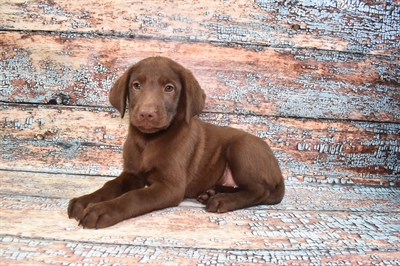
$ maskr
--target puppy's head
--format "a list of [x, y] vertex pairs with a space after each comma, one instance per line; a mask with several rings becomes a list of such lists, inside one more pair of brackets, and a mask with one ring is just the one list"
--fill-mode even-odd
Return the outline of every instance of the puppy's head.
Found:
[[200, 113], [204, 107], [205, 103], [205, 95], [199, 84], [191, 72], [172, 60], [164, 57], [150, 57], [139, 62], [128, 69], [115, 83], [110, 92], [109, 99], [112, 105], [121, 113], [121, 117], [124, 117], [127, 101], [130, 115], [130, 123], [144, 133], [154, 133], [164, 129], [168, 128], [173, 120], [184, 120], [187, 124], [192, 117]]

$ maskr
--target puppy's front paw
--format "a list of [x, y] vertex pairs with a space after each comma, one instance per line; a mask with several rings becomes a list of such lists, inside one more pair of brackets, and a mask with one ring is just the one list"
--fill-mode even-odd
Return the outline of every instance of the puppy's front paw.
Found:
[[85, 228], [104, 228], [115, 224], [123, 220], [120, 215], [120, 214], [116, 208], [113, 208], [109, 202], [101, 202], [99, 203], [89, 204], [85, 210], [84, 210], [82, 218], [80, 220], [79, 225]]
[[68, 215], [70, 219], [73, 218], [75, 218], [78, 222], [81, 218], [84, 210], [89, 203], [84, 195], [83, 197], [75, 198], [71, 199], [69, 203], [68, 210]]

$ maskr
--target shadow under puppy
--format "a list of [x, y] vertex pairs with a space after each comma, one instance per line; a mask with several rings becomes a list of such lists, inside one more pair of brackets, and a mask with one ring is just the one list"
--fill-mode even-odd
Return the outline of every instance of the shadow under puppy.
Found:
[[162, 57], [149, 57], [130, 67], [116, 82], [111, 90], [109, 98], [112, 105], [124, 116], [127, 102], [129, 111], [129, 124], [128, 136], [123, 148], [123, 157], [124, 161], [123, 172], [116, 178], [105, 183], [103, 187], [93, 193], [72, 199], [68, 207], [69, 218], [75, 218], [83, 228], [101, 228], [113, 225], [123, 220], [155, 210], [178, 205], [185, 198], [196, 198], [205, 205], [208, 211], [221, 213], [259, 204], [276, 204], [282, 201], [285, 190], [284, 181], [277, 161], [268, 145], [261, 139], [245, 132], [228, 127], [222, 127], [201, 121], [195, 116], [203, 110], [205, 103], [205, 95], [198, 82], [190, 71], [170, 59]]

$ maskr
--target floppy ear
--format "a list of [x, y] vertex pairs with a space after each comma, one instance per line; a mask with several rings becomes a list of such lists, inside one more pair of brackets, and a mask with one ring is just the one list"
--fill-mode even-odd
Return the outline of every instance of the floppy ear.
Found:
[[131, 67], [120, 77], [117, 79], [112, 88], [109, 95], [109, 100], [112, 105], [120, 112], [122, 119], [124, 116], [126, 107], [126, 103], [129, 97], [129, 87], [128, 89], [129, 83], [129, 79], [131, 71], [133, 67]]
[[188, 124], [191, 118], [196, 115], [202, 112], [205, 105], [206, 96], [203, 90], [194, 76], [189, 70], [183, 69], [181, 73], [181, 77], [183, 88], [183, 95], [182, 100], [184, 101], [185, 109], [185, 119]]

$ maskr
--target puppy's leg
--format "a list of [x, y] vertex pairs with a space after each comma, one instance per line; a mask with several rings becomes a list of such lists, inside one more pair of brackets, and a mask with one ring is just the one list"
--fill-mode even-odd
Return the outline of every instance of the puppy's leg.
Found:
[[244, 135], [232, 143], [227, 151], [226, 157], [232, 174], [233, 181], [237, 186], [237, 190], [233, 193], [218, 193], [212, 196], [207, 200], [206, 209], [212, 212], [224, 212], [261, 204], [268, 204], [270, 205], [279, 203], [282, 199], [284, 194], [284, 181], [277, 161], [268, 145], [262, 140], [250, 135]]
[[[251, 186], [245, 185], [241, 188], [242, 187], [229, 187], [220, 185], [216, 185], [209, 189], [205, 192], [199, 195], [197, 198], [198, 201], [206, 205], [206, 210], [213, 212], [225, 212], [242, 208], [258, 204], [276, 204], [277, 202], [274, 203], [270, 201], [271, 197], [267, 188], [263, 186], [256, 184], [252, 184]], [[258, 197], [255, 195], [261, 195]]]
[[233, 178], [232, 175], [230, 168], [227, 164], [224, 171], [222, 175], [218, 180], [218, 184], [209, 189], [205, 192], [199, 195], [197, 198], [198, 201], [204, 204], [207, 204], [208, 199], [217, 194], [222, 193], [234, 193], [238, 191], [239, 191], [238, 187]]
[[79, 221], [83, 216], [84, 209], [90, 204], [96, 203], [113, 199], [120, 196], [128, 191], [135, 189], [143, 188], [145, 185], [142, 179], [125, 172], [124, 171], [121, 175], [114, 179], [105, 183], [103, 187], [93, 193], [89, 194], [70, 200], [68, 208], [68, 212], [69, 218], [74, 218]]
[[209, 199], [217, 194], [222, 193], [234, 193], [239, 191], [239, 188], [230, 187], [219, 185], [217, 185], [209, 189], [205, 192], [199, 195], [197, 198], [198, 201], [206, 205]]
[[235, 210], [260, 204], [273, 205], [280, 203], [283, 197], [285, 188], [283, 182], [273, 188], [267, 185], [254, 184], [250, 187], [248, 186], [244, 186], [237, 188], [226, 187], [222, 189], [217, 188], [213, 188], [207, 191], [207, 193], [201, 194], [197, 200], [205, 204], [206, 204], [206, 211], [222, 213], [225, 212]]
[[110, 226], [129, 218], [131, 218], [155, 210], [178, 205], [183, 199], [184, 189], [173, 187], [167, 187], [163, 182], [155, 182], [148, 187], [129, 191], [121, 196], [107, 201], [91, 204], [85, 209], [79, 224], [86, 228], [102, 228]]
[[[254, 190], [237, 189], [238, 191], [234, 193], [220, 193], [213, 196], [208, 199], [206, 206], [206, 210], [212, 212], [222, 213], [239, 209], [255, 205], [260, 204], [259, 199], [254, 199]], [[268, 196], [268, 192], [263, 195], [263, 197]]]

